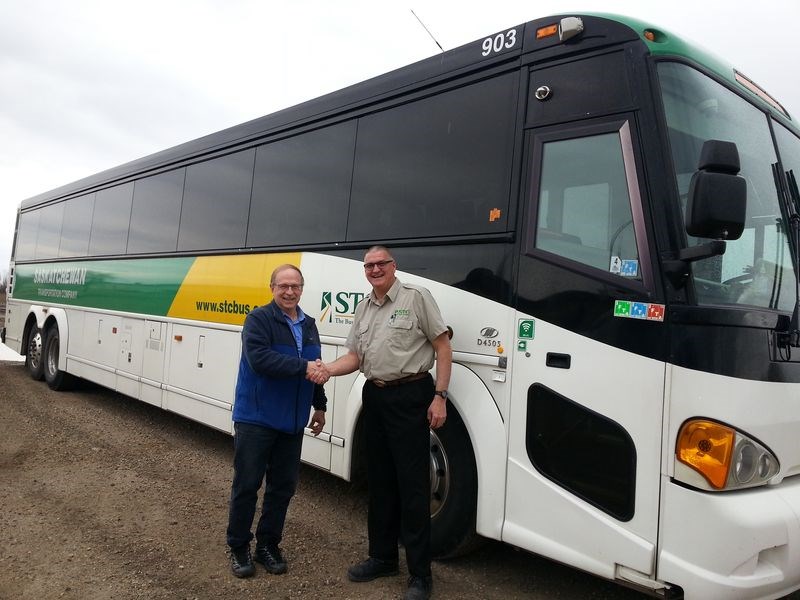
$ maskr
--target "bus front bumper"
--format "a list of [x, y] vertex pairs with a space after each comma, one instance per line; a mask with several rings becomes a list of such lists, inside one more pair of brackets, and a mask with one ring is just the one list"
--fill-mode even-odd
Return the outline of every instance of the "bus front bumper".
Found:
[[658, 565], [658, 579], [683, 587], [686, 598], [766, 599], [780, 597], [800, 588], [800, 475], [785, 480], [779, 485], [725, 493], [709, 493], [686, 488], [667, 480], [664, 484]]

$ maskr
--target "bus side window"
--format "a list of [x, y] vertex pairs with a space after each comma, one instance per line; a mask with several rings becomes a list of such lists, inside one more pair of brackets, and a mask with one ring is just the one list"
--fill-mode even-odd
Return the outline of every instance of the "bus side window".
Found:
[[41, 210], [34, 210], [20, 214], [15, 253], [15, 258], [17, 261], [34, 259], [36, 252], [36, 246]]
[[593, 136], [548, 142], [543, 144], [538, 214], [535, 247], [594, 268], [632, 279], [641, 279], [637, 248], [620, 138], [616, 132]]

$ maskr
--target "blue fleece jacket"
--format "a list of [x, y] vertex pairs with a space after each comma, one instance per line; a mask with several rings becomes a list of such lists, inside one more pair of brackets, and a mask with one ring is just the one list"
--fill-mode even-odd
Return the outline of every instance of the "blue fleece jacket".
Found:
[[314, 319], [307, 315], [302, 323], [303, 337], [303, 354], [299, 356], [293, 332], [282, 311], [274, 302], [256, 309], [247, 314], [242, 333], [242, 349], [233, 412], [233, 421], [260, 425], [288, 433], [299, 433], [307, 425], [311, 406], [324, 411], [327, 402], [323, 386], [314, 384], [305, 378], [307, 363], [321, 357], [321, 344]]

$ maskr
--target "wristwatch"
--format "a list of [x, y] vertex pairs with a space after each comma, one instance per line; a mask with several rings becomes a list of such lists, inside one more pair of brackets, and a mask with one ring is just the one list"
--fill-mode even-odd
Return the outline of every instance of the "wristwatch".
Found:
[[435, 393], [435, 395], [441, 396], [443, 399], [447, 400], [448, 398], [448, 394], [447, 390], [436, 390]]

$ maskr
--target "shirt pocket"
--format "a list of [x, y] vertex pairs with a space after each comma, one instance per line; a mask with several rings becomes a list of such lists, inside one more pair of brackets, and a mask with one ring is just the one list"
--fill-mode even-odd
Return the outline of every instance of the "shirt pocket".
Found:
[[410, 319], [394, 319], [389, 322], [387, 330], [388, 336], [388, 342], [394, 347], [404, 347], [410, 339], [414, 338], [415, 322]]

